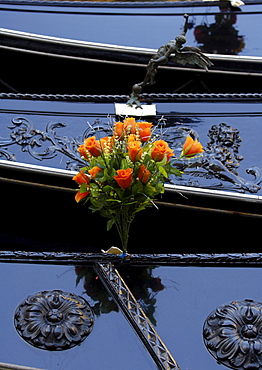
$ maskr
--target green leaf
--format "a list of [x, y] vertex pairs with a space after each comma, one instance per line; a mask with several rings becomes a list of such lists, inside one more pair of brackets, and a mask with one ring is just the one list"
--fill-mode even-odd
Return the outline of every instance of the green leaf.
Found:
[[109, 231], [111, 229], [115, 222], [115, 218], [111, 218], [111, 219], [107, 221], [107, 231]]
[[167, 161], [167, 157], [165, 154], [164, 157], [161, 161], [155, 162], [158, 164], [156, 165], [162, 166], [166, 165]]
[[96, 157], [92, 157], [92, 158], [89, 164], [89, 169], [90, 169], [97, 165], [98, 158]]
[[79, 191], [81, 193], [87, 192], [87, 183], [82, 183], [84, 184], [81, 184]]
[[102, 190], [107, 194], [108, 194], [116, 189], [113, 188], [115, 187], [113, 187], [109, 185], [105, 185]]
[[128, 206], [138, 203], [135, 201], [131, 202], [125, 203], [124, 202], [123, 207], [125, 206]]
[[144, 201], [145, 203], [146, 197], [144, 193], [138, 193], [134, 195], [134, 199], [135, 199], [137, 204], [142, 204]]
[[120, 198], [123, 202], [125, 199], [131, 198], [130, 197], [132, 194], [132, 192], [130, 188], [126, 188], [128, 189], [121, 189], [122, 193], [121, 193], [122, 195], [120, 196], [119, 194], [119, 200]]
[[168, 178], [168, 175], [164, 167], [160, 165], [158, 167], [161, 174], [166, 178]]
[[142, 205], [136, 209], [134, 213], [137, 213], [145, 209], [146, 207], [143, 205]]
[[106, 173], [106, 169], [103, 170], [103, 169], [97, 173], [95, 177], [95, 180], [101, 182], [106, 181], [104, 180]]
[[121, 188], [115, 188], [114, 190], [117, 194], [117, 196], [121, 199], [122, 199], [124, 194], [124, 190]]
[[143, 192], [144, 188], [144, 187], [141, 181], [139, 181], [133, 185], [132, 188], [132, 194], [135, 194]]
[[99, 185], [97, 183], [93, 182], [91, 182], [90, 185], [90, 189], [96, 191], [100, 190], [99, 189]]
[[153, 199], [159, 192], [156, 188], [157, 187], [154, 187], [150, 185], [146, 185], [144, 189], [144, 193], [149, 197]]
[[147, 167], [149, 163], [153, 161], [150, 155], [148, 154], [147, 153], [144, 157], [143, 162], [145, 165]]
[[104, 208], [103, 207], [100, 211], [100, 215], [103, 217], [107, 218], [111, 218], [112, 216], [111, 212], [108, 210]]
[[117, 199], [106, 199], [107, 202], [114, 202], [121, 203], [121, 201]]
[[123, 169], [126, 169], [130, 167], [130, 166], [126, 158], [123, 158], [121, 161], [121, 167], [119, 168]]
[[183, 173], [184, 172], [182, 172], [176, 168], [175, 167], [171, 167], [169, 171], [169, 173], [175, 175], [179, 177], [182, 177]]
[[104, 169], [106, 168], [105, 161], [100, 157], [97, 158], [96, 156], [96, 160], [93, 167], [96, 166], [101, 167], [99, 168]]
[[94, 211], [100, 210], [105, 206], [105, 202], [106, 200], [104, 196], [102, 195], [98, 197], [94, 197], [92, 196], [91, 195], [90, 200], [93, 206], [92, 209]]
[[91, 167], [83, 167], [82, 166], [81, 171], [87, 172], [90, 168]]

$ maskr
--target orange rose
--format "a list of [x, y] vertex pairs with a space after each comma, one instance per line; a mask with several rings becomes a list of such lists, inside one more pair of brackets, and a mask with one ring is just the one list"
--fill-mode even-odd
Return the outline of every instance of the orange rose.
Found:
[[203, 152], [204, 152], [203, 148], [201, 144], [198, 140], [193, 140], [192, 137], [188, 136], [187, 136], [186, 140], [183, 146], [182, 152], [182, 156], [189, 158], [194, 157], [194, 156]]
[[85, 157], [83, 158], [88, 159], [87, 150], [85, 148], [84, 144], [80, 145], [78, 148], [78, 152], [80, 153], [81, 157]]
[[101, 155], [101, 146], [98, 140], [96, 140], [95, 135], [84, 140], [84, 148], [89, 151], [90, 154], [96, 157]]
[[111, 152], [113, 145], [113, 138], [111, 137], [104, 137], [99, 140], [100, 146], [103, 152], [104, 151]]
[[133, 163], [134, 162], [139, 161], [142, 155], [141, 141], [140, 143], [140, 141], [131, 141], [128, 145], [128, 154]]
[[[84, 183], [87, 183], [89, 186], [90, 180], [90, 178], [81, 170], [78, 174], [73, 177], [73, 180], [77, 182], [80, 186]], [[90, 191], [89, 190], [85, 192], [80, 192], [79, 190], [75, 196], [75, 199], [77, 203], [81, 201], [80, 200], [84, 198], [88, 195], [89, 195]]]
[[130, 117], [132, 118], [127, 118], [123, 121], [125, 122], [115, 122], [114, 125], [114, 135], [116, 135], [120, 141], [124, 139], [124, 135], [136, 134], [137, 128], [138, 128], [137, 125], [135, 118]]
[[92, 178], [96, 178], [95, 177], [97, 174], [99, 172], [103, 169], [99, 168], [101, 167], [95, 166], [90, 170], [88, 171], [90, 174]]
[[129, 168], [126, 169], [123, 169], [117, 170], [117, 174], [114, 178], [119, 186], [123, 189], [129, 188], [132, 182], [132, 179], [133, 169]]
[[122, 141], [124, 134], [124, 126], [123, 122], [115, 122], [114, 125], [114, 135], [116, 135], [120, 141], [121, 139]]
[[133, 134], [129, 134], [131, 135], [128, 135], [128, 144], [134, 141], [138, 141], [137, 135]]
[[138, 125], [138, 129], [140, 138], [143, 142], [149, 140], [149, 139], [151, 136], [151, 131], [152, 123], [146, 122], [138, 122], [137, 125]]
[[149, 179], [149, 178], [151, 174], [151, 173], [146, 167], [144, 164], [142, 164], [139, 169], [138, 172], [137, 177], [138, 175], [139, 181], [140, 179], [142, 183], [146, 184]]
[[157, 140], [159, 141], [155, 141], [153, 147], [151, 154], [152, 159], [156, 161], [157, 162], [162, 161], [166, 155], [167, 161], [168, 162], [170, 158], [170, 157], [174, 155], [173, 151], [164, 140]]
[[136, 134], [137, 128], [137, 124], [135, 118], [131, 117], [130, 118], [126, 118], [124, 121], [124, 127], [125, 133], [129, 135], [130, 134]]
[[90, 191], [84, 192], [82, 192], [82, 193], [78, 191], [76, 195], [75, 194], [75, 199], [78, 204], [83, 198], [84, 198], [89, 195]]
[[84, 183], [85, 183], [89, 184], [90, 182], [90, 178], [85, 174], [83, 170], [81, 170], [78, 174], [73, 177], [73, 180], [77, 182], [80, 186], [81, 185]]

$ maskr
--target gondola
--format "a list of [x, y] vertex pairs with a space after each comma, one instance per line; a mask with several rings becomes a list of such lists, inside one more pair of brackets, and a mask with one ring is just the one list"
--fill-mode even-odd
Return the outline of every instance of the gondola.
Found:
[[[23, 2], [10, 1], [3, 2], [0, 10], [1, 24], [0, 34], [1, 38], [0, 45], [4, 74], [1, 79], [2, 92], [72, 94], [129, 94], [131, 86], [142, 78], [146, 64], [160, 46], [179, 35], [183, 26], [183, 13], [189, 13], [189, 28], [187, 34], [187, 45], [198, 47], [209, 56], [214, 65], [210, 69], [208, 74], [200, 68], [188, 65], [184, 66], [171, 62], [159, 68], [158, 82], [153, 88], [149, 88], [147, 92], [173, 92], [260, 93], [261, 60], [262, 54], [259, 45], [259, 15], [261, 11], [261, 4], [256, 2], [248, 2], [240, 8], [232, 7], [229, 2], [193, 2], [155, 3], [43, 2]], [[90, 75], [97, 77], [90, 83]], [[247, 26], [252, 22], [252, 27]]]
[[[127, 96], [49, 95], [1, 93], [1, 138], [0, 143], [1, 163], [1, 201], [5, 206], [4, 226], [2, 230], [2, 244], [5, 249], [23, 249], [29, 248], [62, 251], [101, 251], [101, 244], [96, 242], [96, 233], [87, 239], [83, 237], [88, 219], [88, 228], [95, 229], [99, 226], [101, 238], [109, 246], [116, 243], [114, 231], [106, 232], [104, 218], [75, 203], [76, 183], [71, 179], [85, 164], [77, 149], [84, 139], [97, 132], [103, 132], [113, 121], [120, 119], [116, 114], [116, 103], [126, 106]], [[227, 236], [231, 251], [237, 250], [241, 239], [248, 228], [258, 226], [261, 221], [262, 173], [259, 153], [261, 108], [261, 94], [220, 94], [216, 96], [207, 94], [151, 94], [146, 94], [147, 104], [156, 106], [156, 116], [142, 117], [157, 125], [163, 121], [164, 136], [176, 153], [181, 149], [181, 143], [187, 135], [201, 139], [206, 153], [198, 160], [192, 162], [186, 170], [181, 162], [179, 169], [185, 172], [183, 177], [173, 179], [166, 183], [166, 193], [158, 198], [160, 211], [150, 208], [142, 218], [138, 218], [134, 226], [136, 233], [143, 234], [144, 229], [150, 230], [153, 223], [157, 222], [159, 230], [171, 230], [173, 223], [179, 222], [179, 232], [174, 238], [181, 243], [188, 227], [189, 221], [192, 234], [197, 234], [201, 229], [204, 234], [208, 232], [209, 225], [227, 225], [238, 230]], [[168, 253], [175, 247], [169, 234], [160, 232], [148, 233], [146, 240], [130, 236], [134, 244], [134, 253], [150, 253], [157, 240]], [[11, 220], [15, 207], [19, 207], [21, 214], [19, 222], [14, 224]], [[204, 252], [208, 251], [209, 245], [202, 244], [200, 249]], [[177, 242], [181, 247], [181, 253], [185, 246]], [[37, 211], [37, 217], [31, 217]], [[199, 244], [193, 248], [199, 249]]]
[[[260, 370], [262, 365], [262, 308], [260, 287], [262, 260], [259, 239], [262, 215], [261, 119], [262, 115], [261, 66], [261, 2], [251, 1], [238, 8], [227, 2], [104, 2], [0, 0], [0, 47], [1, 63], [0, 90], [0, 203], [1, 207], [0, 250], [0, 339], [0, 369], [9, 370], [141, 369], [146, 370], [217, 370], [223, 368]], [[198, 157], [177, 160], [175, 173], [182, 172], [182, 177], [170, 176], [165, 183], [164, 190], [148, 208], [138, 213], [130, 228], [128, 253], [123, 253], [116, 229], [107, 230], [106, 219], [74, 199], [79, 187], [73, 179], [86, 163], [78, 149], [84, 140], [95, 134], [104, 136], [115, 121], [122, 121], [130, 115], [138, 121], [153, 122], [155, 138], [163, 138], [178, 158], [187, 136], [202, 143], [204, 150]], [[135, 99], [143, 108], [127, 106], [135, 90], [131, 87], [143, 80], [150, 58], [157, 53], [158, 48], [185, 31], [184, 14], [188, 14], [187, 45], [198, 47], [213, 63], [208, 72], [195, 66], [176, 64], [172, 61], [159, 65], [153, 86], [145, 85]]]
[[[25, 193], [19, 201], [31, 202], [30, 189], [41, 192], [41, 207], [53, 208], [55, 203], [59, 200], [58, 210], [68, 206], [64, 199], [74, 192], [73, 174], [83, 165], [76, 148], [86, 136], [91, 135], [90, 126], [102, 126], [119, 117], [116, 108], [116, 104], [126, 105], [130, 95], [132, 85], [143, 78], [149, 60], [162, 43], [182, 32], [185, 12], [189, 14], [186, 33], [187, 43], [193, 45], [197, 44], [213, 63], [208, 72], [195, 66], [179, 65], [169, 60], [165, 66], [160, 65], [154, 86], [144, 86], [141, 100], [144, 105], [156, 107], [156, 115], [144, 117], [156, 124], [163, 117], [170, 132], [166, 138], [174, 148], [179, 147], [179, 140], [189, 134], [195, 138], [203, 137], [206, 153], [203, 159], [193, 164], [191, 170], [185, 173], [185, 179], [165, 184], [168, 192], [161, 200], [165, 217], [161, 216], [162, 223], [172, 226], [173, 214], [182, 213], [185, 218], [195, 218], [199, 221], [193, 223], [194, 233], [212, 216], [215, 224], [227, 218], [232, 225], [236, 217], [246, 226], [250, 222], [259, 223], [261, 218], [261, 163], [252, 155], [253, 135], [245, 131], [246, 121], [252, 122], [252, 132], [259, 130], [260, 104], [261, 100], [260, 81], [261, 58], [258, 39], [251, 36], [260, 23], [255, 22], [244, 37], [236, 25], [237, 21], [243, 26], [260, 15], [261, 3], [247, 2], [242, 8], [235, 8], [228, 2], [129, 3], [49, 2], [12, 1], [1, 1], [0, 14], [1, 19], [0, 48], [2, 57], [1, 100], [1, 136], [0, 145], [3, 194], [19, 184]], [[7, 217], [2, 237], [7, 248], [17, 249], [22, 240], [21, 235], [27, 234], [25, 243], [34, 249], [43, 244], [48, 250], [73, 249], [99, 251], [100, 247], [91, 238], [88, 248], [80, 233], [74, 233], [81, 218], [74, 218], [73, 214], [85, 212], [83, 208], [76, 209], [71, 197], [70, 210], [67, 215], [68, 228], [66, 236], [61, 233], [61, 220], [57, 217], [58, 226], [51, 229], [55, 241], [46, 240], [46, 233], [38, 233], [37, 224], [27, 232], [26, 217], [16, 228], [18, 233], [10, 231], [9, 217]], [[150, 244], [139, 241], [135, 251], [150, 252]], [[167, 251], [172, 250], [168, 234], [163, 242]], [[44, 217], [50, 213], [44, 208], [41, 221], [36, 217], [36, 223], [45, 223]], [[12, 204], [7, 210], [12, 210], [17, 200], [16, 195], [9, 200]], [[158, 215], [149, 212], [148, 224]], [[93, 226], [99, 221], [93, 214], [90, 221]], [[114, 233], [105, 233], [104, 238], [115, 238]], [[180, 221], [180, 229], [185, 230], [188, 224]], [[150, 28], [150, 36], [141, 29]], [[245, 153], [241, 154], [241, 144]]]

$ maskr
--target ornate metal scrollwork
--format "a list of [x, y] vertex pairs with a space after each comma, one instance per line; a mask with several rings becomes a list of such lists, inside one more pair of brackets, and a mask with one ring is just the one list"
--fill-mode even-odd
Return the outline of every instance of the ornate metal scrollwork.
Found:
[[[188, 168], [188, 161], [177, 164], [180, 170], [184, 171], [184, 175], [182, 179], [171, 179], [171, 183], [188, 186], [203, 187], [227, 190], [234, 190], [239, 192], [256, 193], [261, 189], [262, 175], [261, 169], [255, 166], [246, 169], [246, 174], [254, 176], [249, 180], [239, 176], [238, 172], [241, 162], [244, 158], [240, 152], [240, 147], [242, 140], [239, 134], [239, 130], [223, 122], [212, 126], [207, 134], [209, 141], [206, 146], [204, 155], [193, 161]], [[60, 122], [49, 122], [43, 130], [36, 129], [33, 123], [22, 117], [12, 118], [12, 125], [8, 128], [12, 130], [9, 138], [0, 140], [0, 158], [16, 161], [15, 154], [10, 151], [10, 148], [16, 145], [20, 147], [22, 152], [27, 153], [36, 160], [51, 160], [59, 155], [66, 159], [65, 169], [70, 170], [78, 170], [85, 165], [78, 152], [78, 146], [83, 142], [85, 138], [95, 134], [99, 137], [110, 135], [110, 128], [107, 121], [95, 119], [92, 124], [88, 123], [86, 128], [80, 137], [75, 137], [57, 134], [59, 130], [66, 130], [67, 124]], [[181, 145], [187, 135], [191, 135], [195, 139], [199, 139], [198, 133], [191, 128], [184, 126], [178, 122], [174, 126], [174, 122], [171, 122], [166, 126], [159, 121], [159, 125], [156, 126], [155, 133], [168, 142], [170, 147], [176, 151], [181, 149]]]
[[15, 327], [19, 335], [27, 342], [32, 345], [41, 349], [53, 351], [65, 350], [73, 347], [79, 344], [91, 333], [94, 323], [94, 319], [92, 311], [88, 303], [83, 298], [73, 294], [63, 292], [59, 290], [45, 291], [30, 296], [21, 303], [17, 308], [15, 312], [14, 319]]
[[45, 160], [50, 160], [61, 154], [67, 159], [66, 164], [66, 169], [71, 170], [77, 170], [85, 165], [85, 161], [82, 160], [77, 150], [79, 145], [83, 142], [85, 138], [92, 135], [96, 131], [108, 133], [108, 127], [97, 119], [92, 124], [88, 124], [86, 129], [83, 133], [80, 138], [63, 135], [64, 136], [58, 135], [57, 131], [67, 127], [67, 124], [60, 122], [49, 122], [43, 131], [35, 128], [33, 123], [23, 117], [17, 117], [12, 119], [12, 125], [8, 127], [11, 131], [10, 138], [2, 139], [0, 141], [0, 157], [13, 161], [17, 160], [15, 154], [11, 152], [9, 148], [14, 145], [17, 145], [21, 147], [21, 151], [27, 153], [35, 159], [40, 161]]
[[243, 301], [234, 301], [229, 304], [219, 307], [209, 315], [204, 324], [203, 332], [204, 342], [209, 351], [217, 360], [220, 363], [231, 368], [241, 370], [257, 370], [262, 369], [262, 303], [251, 300], [245, 300]]
[[[209, 189], [210, 187], [227, 189], [242, 192], [257, 193], [261, 188], [260, 184], [262, 180], [262, 174], [261, 169], [255, 166], [246, 169], [246, 173], [253, 176], [253, 179], [249, 181], [239, 176], [238, 171], [241, 162], [244, 158], [239, 152], [239, 150], [242, 140], [239, 134], [239, 130], [223, 122], [217, 125], [213, 125], [208, 132], [209, 141], [206, 146], [204, 155], [200, 157], [190, 165], [188, 169], [182, 165], [181, 170], [184, 170], [184, 175], [189, 175], [190, 179], [185, 181], [185, 185], [188, 185], [200, 187], [205, 187], [205, 185], [201, 183], [201, 178], [213, 180], [217, 180], [217, 183], [212, 185], [208, 184], [206, 185]], [[194, 139], [198, 138], [198, 134], [192, 129], [190, 133]]]

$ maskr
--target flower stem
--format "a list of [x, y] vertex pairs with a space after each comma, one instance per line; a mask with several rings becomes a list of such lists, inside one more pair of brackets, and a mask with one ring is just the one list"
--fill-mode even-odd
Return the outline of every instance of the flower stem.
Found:
[[129, 234], [130, 226], [133, 219], [133, 218], [128, 217], [125, 212], [119, 212], [115, 219], [117, 221], [115, 222], [117, 229], [118, 233], [120, 237], [121, 242], [123, 251], [125, 253], [127, 253], [127, 249]]

